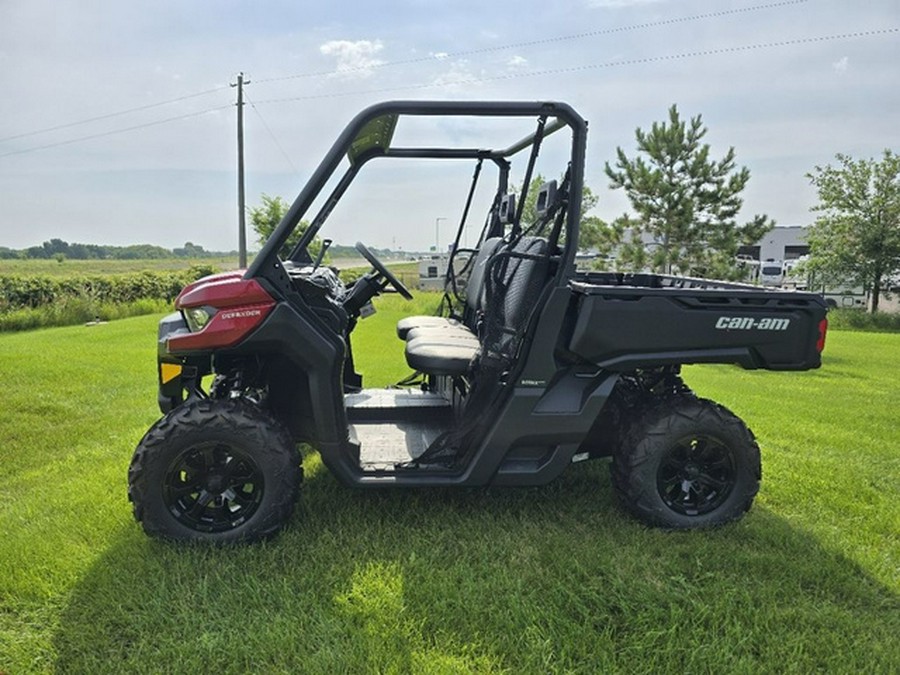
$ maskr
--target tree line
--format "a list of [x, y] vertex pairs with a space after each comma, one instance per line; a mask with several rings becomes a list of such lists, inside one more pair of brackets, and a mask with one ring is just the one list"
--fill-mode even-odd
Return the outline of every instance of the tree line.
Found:
[[16, 249], [0, 246], [0, 259], [55, 259], [61, 262], [66, 259], [81, 260], [146, 260], [180, 258], [198, 259], [203, 258], [218, 258], [237, 255], [236, 251], [225, 252], [207, 251], [201, 246], [188, 242], [182, 247], [171, 249], [149, 244], [139, 244], [122, 246], [70, 243], [58, 238], [52, 238], [41, 245], [20, 249]]

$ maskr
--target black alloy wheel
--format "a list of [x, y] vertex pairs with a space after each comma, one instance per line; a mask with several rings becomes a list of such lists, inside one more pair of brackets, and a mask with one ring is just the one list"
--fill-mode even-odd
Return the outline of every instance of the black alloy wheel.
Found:
[[657, 474], [657, 490], [664, 503], [677, 513], [689, 516], [702, 515], [713, 511], [724, 503], [732, 491], [736, 478], [735, 462], [729, 447], [717, 439], [706, 436], [689, 436], [674, 444], [661, 462]]
[[264, 476], [259, 466], [249, 455], [226, 443], [201, 443], [181, 453], [170, 465], [164, 480], [163, 499], [166, 506], [178, 522], [198, 532], [224, 532], [237, 527], [252, 517], [261, 503], [265, 488]]

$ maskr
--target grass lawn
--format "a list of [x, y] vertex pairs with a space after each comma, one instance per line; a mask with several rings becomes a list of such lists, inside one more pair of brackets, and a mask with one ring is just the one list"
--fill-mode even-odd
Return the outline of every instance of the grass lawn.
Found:
[[[900, 334], [831, 333], [822, 370], [808, 373], [747, 372], [734, 367], [690, 367], [684, 377], [701, 394], [721, 401], [747, 420], [762, 446], [764, 479], [758, 502], [742, 522], [708, 532], [672, 533], [645, 528], [616, 508], [603, 462], [584, 462], [546, 488], [359, 492], [339, 485], [312, 454], [305, 459], [306, 479], [298, 508], [284, 534], [260, 546], [218, 549], [150, 541], [132, 519], [126, 496], [126, 471], [134, 446], [155, 418], [155, 315], [101, 325], [0, 335], [0, 615], [0, 673], [43, 672], [526, 672], [898, 672], [900, 661], [900, 432], [897, 417], [900, 382]], [[379, 314], [360, 323], [356, 357], [370, 387], [404, 377], [401, 343], [390, 334], [405, 305], [396, 296], [381, 298]]]

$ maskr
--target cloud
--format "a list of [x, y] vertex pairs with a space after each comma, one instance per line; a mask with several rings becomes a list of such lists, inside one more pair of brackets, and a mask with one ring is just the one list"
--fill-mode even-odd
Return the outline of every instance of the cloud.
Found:
[[441, 88], [450, 93], [458, 93], [478, 84], [479, 75], [471, 69], [469, 62], [465, 59], [459, 59], [452, 62], [448, 70], [434, 78], [431, 83], [431, 86]]
[[639, 5], [651, 4], [660, 2], [664, 2], [667, 0], [585, 0], [585, 4], [590, 8], [622, 8]]
[[351, 41], [345, 40], [333, 40], [320, 45], [319, 49], [322, 54], [328, 56], [333, 56], [337, 57], [336, 75], [347, 77], [365, 78], [371, 75], [374, 68], [380, 65], [384, 62], [374, 56], [383, 49], [383, 43], [379, 40], [372, 41], [368, 40]]
[[848, 57], [845, 56], [840, 59], [832, 64], [833, 68], [836, 73], [841, 74], [846, 73], [848, 69], [849, 61]]
[[508, 60], [506, 64], [508, 68], [513, 69], [522, 68], [528, 65], [528, 60], [520, 55], [516, 55]]

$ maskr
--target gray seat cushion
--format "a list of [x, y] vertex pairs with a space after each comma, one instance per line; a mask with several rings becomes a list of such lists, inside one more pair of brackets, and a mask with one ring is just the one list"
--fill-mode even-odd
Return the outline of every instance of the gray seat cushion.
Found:
[[440, 343], [462, 341], [478, 344], [478, 338], [472, 331], [462, 325], [449, 325], [441, 327], [435, 326], [414, 328], [407, 333], [407, 340], [420, 340]]
[[479, 352], [479, 346], [477, 342], [471, 343], [465, 340], [449, 340], [442, 343], [424, 339], [407, 340], [405, 354], [408, 365], [415, 370], [436, 375], [463, 375], [468, 372]]
[[463, 326], [458, 320], [438, 316], [416, 315], [403, 318], [397, 324], [397, 334], [399, 338], [405, 340], [410, 330], [421, 327], [436, 328], [443, 328], [449, 326]]

